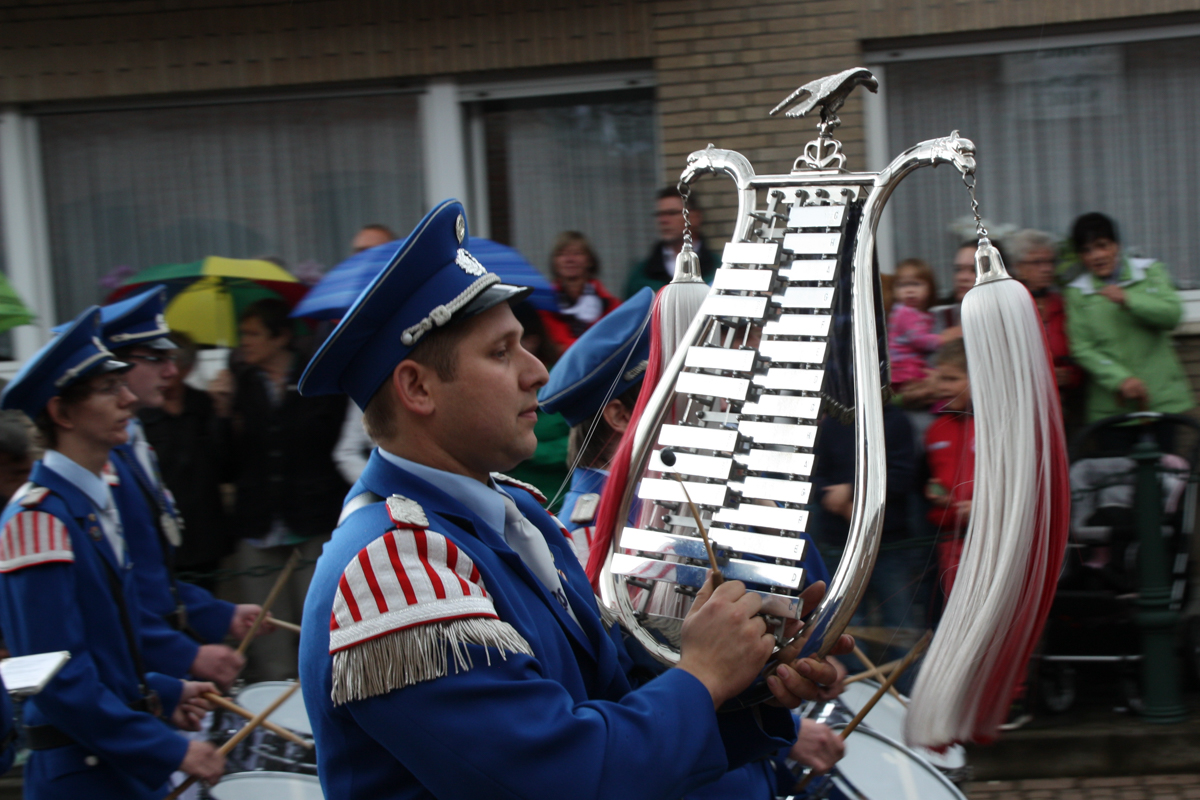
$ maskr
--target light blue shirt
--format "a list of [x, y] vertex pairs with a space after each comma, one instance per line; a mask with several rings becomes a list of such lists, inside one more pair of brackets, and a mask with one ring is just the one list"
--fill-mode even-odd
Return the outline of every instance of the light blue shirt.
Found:
[[125, 545], [120, 518], [113, 501], [111, 489], [102, 477], [81, 466], [57, 450], [47, 450], [42, 459], [43, 465], [82, 491], [96, 509], [101, 528], [115, 554], [119, 564], [125, 564]]
[[[521, 514], [513, 499], [490, 479], [487, 485], [467, 476], [449, 472], [413, 462], [378, 447], [381, 457], [398, 467], [446, 492], [473, 512], [500, 535], [569, 615], [578, 622], [563, 589], [553, 555], [541, 532]], [[508, 509], [511, 504], [514, 528], [509, 527]]]

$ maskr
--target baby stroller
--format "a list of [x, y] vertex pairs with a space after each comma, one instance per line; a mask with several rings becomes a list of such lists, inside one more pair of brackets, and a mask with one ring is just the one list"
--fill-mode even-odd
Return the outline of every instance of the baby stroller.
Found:
[[[1161, 524], [1170, 563], [1170, 609], [1184, 613], [1188, 603], [1191, 536], [1196, 511], [1197, 467], [1200, 462], [1200, 424], [1186, 416], [1140, 411], [1107, 418], [1085, 428], [1073, 441], [1071, 471], [1072, 506], [1071, 535], [1057, 592], [1046, 627], [1038, 673], [1039, 694], [1044, 705], [1052, 712], [1066, 711], [1077, 699], [1076, 668], [1082, 665], [1115, 666], [1125, 706], [1140, 711], [1139, 663], [1141, 643], [1136, 619], [1139, 584], [1135, 484], [1138, 465], [1129, 452], [1104, 451], [1099, 444], [1105, 430], [1135, 421], [1144, 423], [1138, 440], [1155, 440], [1152, 426], [1172, 432], [1175, 452], [1163, 452], [1157, 470], [1163, 499]], [[1200, 626], [1193, 616], [1183, 624], [1183, 672], [1195, 679], [1200, 673]]]

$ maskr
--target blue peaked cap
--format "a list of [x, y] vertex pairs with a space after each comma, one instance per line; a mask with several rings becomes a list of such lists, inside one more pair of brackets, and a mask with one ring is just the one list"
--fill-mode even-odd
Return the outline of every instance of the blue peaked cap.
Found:
[[484, 311], [502, 302], [519, 300], [529, 294], [530, 288], [503, 284], [499, 276], [486, 270], [464, 247], [468, 234], [464, 208], [457, 200], [445, 200], [433, 210], [412, 231], [385, 268], [365, 287], [343, 318], [310, 361], [297, 387], [306, 396], [345, 393], [363, 410], [393, 370], [431, 330]]
[[[168, 338], [170, 330], [165, 321], [165, 312], [167, 291], [165, 286], [158, 285], [136, 295], [101, 308], [101, 337], [106, 347], [111, 350], [134, 346], [141, 346], [157, 349], [172, 349], [178, 346]], [[61, 333], [74, 322], [54, 327], [54, 332]]]
[[542, 409], [548, 413], [561, 413], [571, 426], [592, 419], [608, 401], [623, 394], [643, 379], [650, 352], [650, 317], [655, 297], [654, 290], [645, 287], [593, 325], [568, 349], [551, 370], [548, 382], [539, 390], [538, 397]]
[[100, 339], [101, 314], [99, 307], [93, 306], [84, 311], [73, 321], [62, 326], [59, 335], [52, 339], [30, 358], [0, 394], [0, 409], [19, 409], [35, 420], [51, 399], [71, 384], [97, 373], [128, 369], [131, 365], [116, 360]]

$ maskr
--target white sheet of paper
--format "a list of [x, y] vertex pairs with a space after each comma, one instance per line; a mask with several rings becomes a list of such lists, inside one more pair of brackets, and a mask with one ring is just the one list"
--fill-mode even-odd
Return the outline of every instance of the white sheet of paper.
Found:
[[10, 695], [32, 695], [41, 691], [45, 686], [69, 660], [71, 654], [67, 651], [58, 651], [19, 657], [13, 657], [0, 661], [0, 674]]

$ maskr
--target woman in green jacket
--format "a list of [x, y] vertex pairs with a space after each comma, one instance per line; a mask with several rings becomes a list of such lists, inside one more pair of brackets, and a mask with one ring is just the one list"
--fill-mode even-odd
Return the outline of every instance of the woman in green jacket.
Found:
[[[1071, 351], [1077, 363], [1088, 373], [1087, 414], [1088, 423], [1116, 414], [1144, 410], [1172, 413], [1184, 413], [1195, 406], [1192, 390], [1174, 349], [1171, 333], [1182, 318], [1182, 304], [1164, 265], [1152, 259], [1129, 258], [1122, 255], [1115, 224], [1105, 215], [1092, 212], [1076, 219], [1072, 234], [1074, 247], [1086, 271], [1067, 286], [1065, 295]], [[1136, 428], [1111, 429], [1105, 448], [1126, 449], [1136, 441]], [[1158, 436], [1163, 449], [1170, 449], [1170, 426], [1161, 426]]]

